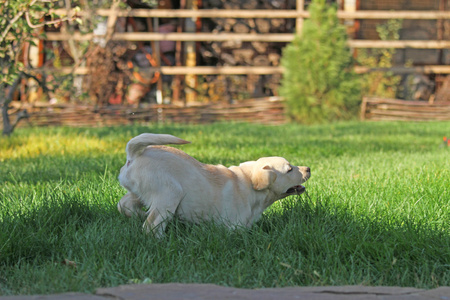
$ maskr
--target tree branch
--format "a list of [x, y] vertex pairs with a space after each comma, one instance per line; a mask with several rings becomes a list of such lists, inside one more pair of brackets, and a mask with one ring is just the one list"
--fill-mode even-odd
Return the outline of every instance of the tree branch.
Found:
[[25, 12], [25, 16], [27, 21], [28, 26], [34, 29], [43, 27], [48, 25], [52, 25], [59, 24], [62, 22], [72, 20], [76, 18], [78, 17], [75, 15], [71, 17], [68, 16], [63, 18], [57, 19], [59, 20], [49, 21], [43, 22], [39, 24], [33, 24], [31, 21], [29, 11]]
[[20, 73], [16, 79], [10, 87], [10, 88], [7, 95], [6, 94], [6, 98], [3, 104], [3, 106], [8, 106], [11, 101], [12, 103], [13, 96], [16, 89], [21, 79], [22, 75], [22, 73]]
[[[0, 38], [0, 43], [2, 43], [5, 39], [7, 35], [11, 29], [15, 22], [16, 22], [22, 17], [25, 12], [26, 11], [21, 11], [23, 12], [19, 12], [9, 23], [6, 27]], [[34, 0], [35, 3], [38, 0]]]
[[[27, 10], [22, 10], [24, 11], [19, 11], [17, 15], [12, 19], [11, 20], [2, 33], [0, 37], [0, 43], [4, 42], [8, 34], [15, 23], [24, 15], [25, 15], [27, 23], [30, 27], [34, 29], [49, 25], [59, 24], [59, 23], [77, 18], [76, 14], [73, 16], [68, 16], [64, 18], [61, 18], [57, 20], [44, 22], [40, 24], [33, 24], [30, 19], [29, 11]], [[55, 2], [52, 0], [33, 0], [28, 4], [28, 8], [34, 5], [37, 1], [44, 2]]]

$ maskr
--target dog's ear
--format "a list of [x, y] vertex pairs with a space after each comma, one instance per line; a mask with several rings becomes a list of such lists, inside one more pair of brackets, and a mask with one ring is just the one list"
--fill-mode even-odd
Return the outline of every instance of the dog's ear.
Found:
[[266, 165], [263, 167], [256, 167], [253, 171], [251, 179], [253, 187], [256, 190], [262, 190], [267, 188], [276, 180], [277, 176], [270, 166]]

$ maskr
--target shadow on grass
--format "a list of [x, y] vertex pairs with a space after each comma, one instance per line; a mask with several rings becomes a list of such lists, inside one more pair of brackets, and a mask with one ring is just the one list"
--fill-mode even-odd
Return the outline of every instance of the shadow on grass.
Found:
[[304, 198], [287, 198], [271, 209], [250, 229], [228, 230], [224, 227], [207, 222], [197, 225], [174, 220], [170, 222], [165, 237], [159, 240], [142, 233], [142, 220], [121, 217], [113, 205], [90, 205], [76, 199], [71, 199], [62, 203], [50, 202], [30, 210], [26, 213], [4, 217], [1, 223], [0, 244], [0, 268], [8, 277], [7, 288], [14, 292], [19, 278], [30, 278], [31, 282], [23, 282], [17, 286], [27, 285], [30, 293], [40, 292], [40, 287], [33, 284], [33, 274], [41, 272], [44, 265], [47, 273], [55, 273], [64, 259], [74, 260], [78, 266], [76, 272], [64, 274], [62, 278], [49, 278], [47, 289], [62, 291], [57, 282], [77, 280], [77, 285], [69, 291], [84, 291], [103, 286], [113, 286], [127, 283], [131, 279], [142, 280], [149, 277], [154, 283], [175, 282], [212, 283], [230, 286], [251, 288], [301, 285], [338, 285], [353, 284], [411, 286], [427, 288], [450, 284], [450, 235], [441, 229], [412, 220], [388, 219], [358, 215], [344, 206], [333, 205], [329, 199], [312, 196], [313, 200]]
[[102, 220], [111, 216], [111, 211], [98, 205], [91, 204], [79, 199], [72, 198], [62, 200], [52, 199], [30, 208], [24, 207], [11, 213], [5, 212], [0, 220], [2, 227], [0, 234], [1, 264], [15, 264], [19, 262], [29, 261], [44, 260], [50, 259], [59, 256], [60, 252], [73, 237], [78, 232], [83, 231], [85, 227], [94, 224], [100, 226]]
[[450, 235], [442, 226], [432, 225], [419, 221], [399, 217], [359, 215], [344, 205], [335, 205], [329, 197], [313, 196], [313, 201], [304, 197], [297, 199], [292, 198], [279, 202], [282, 209], [278, 211], [270, 210], [259, 223], [258, 229], [280, 240], [278, 253], [292, 253], [291, 258], [297, 253], [299, 257], [294, 265], [288, 261], [282, 264], [286, 268], [294, 270], [294, 274], [311, 284], [355, 284], [412, 286], [426, 288], [450, 284]]

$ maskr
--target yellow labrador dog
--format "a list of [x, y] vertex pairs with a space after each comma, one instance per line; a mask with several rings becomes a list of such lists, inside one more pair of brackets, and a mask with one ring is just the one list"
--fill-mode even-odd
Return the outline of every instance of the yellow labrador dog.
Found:
[[[212, 220], [220, 222], [232, 228], [239, 226], [249, 227], [260, 217], [264, 210], [276, 201], [291, 195], [304, 193], [305, 187], [301, 185], [311, 177], [310, 167], [300, 167], [291, 165], [287, 160], [281, 157], [266, 157], [227, 168], [221, 165], [215, 166], [201, 163], [182, 151], [171, 147], [162, 146], [168, 144], [183, 144], [190, 143], [173, 135], [144, 133], [131, 139], [126, 146], [127, 162], [121, 169], [119, 177], [120, 184], [129, 191], [118, 203], [118, 208], [121, 213], [130, 217], [134, 215], [146, 216], [144, 228], [148, 233], [153, 231], [156, 236], [162, 236], [168, 221], [174, 216], [190, 221]], [[147, 213], [142, 210], [145, 206]]]

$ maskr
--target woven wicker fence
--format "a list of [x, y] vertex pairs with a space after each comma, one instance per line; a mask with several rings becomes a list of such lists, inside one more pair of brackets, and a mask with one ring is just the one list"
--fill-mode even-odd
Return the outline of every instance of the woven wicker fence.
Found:
[[432, 103], [423, 101], [409, 101], [393, 99], [373, 98], [364, 98], [361, 107], [361, 117], [363, 120], [386, 121], [390, 120], [397, 121], [450, 121], [450, 102], [436, 102]]
[[26, 121], [22, 121], [19, 126], [67, 126], [74, 127], [87, 126], [91, 127], [120, 125], [149, 122], [154, 123], [189, 123], [194, 124], [211, 123], [219, 121], [231, 121], [257, 123], [274, 125], [283, 124], [287, 121], [284, 111], [284, 105], [278, 96], [266, 98], [245, 100], [230, 104], [223, 103], [181, 106], [170, 104], [165, 105], [149, 104], [142, 107], [120, 106], [113, 106], [97, 107], [90, 105], [60, 104], [36, 103], [32, 104], [16, 102], [12, 102], [11, 117], [13, 121], [18, 112], [26, 109], [29, 117]]
[[[182, 106], [170, 104], [165, 105], [149, 104], [139, 108], [128, 106], [113, 106], [97, 107], [90, 105], [34, 103], [35, 104], [15, 102], [11, 104], [11, 119], [14, 120], [17, 113], [26, 109], [30, 118], [21, 122], [18, 126], [62, 126], [79, 127], [84, 126], [89, 127], [123, 125], [138, 123], [167, 123], [204, 124], [222, 121], [246, 122], [273, 125], [279, 125], [287, 122], [284, 103], [278, 96], [267, 98], [244, 100], [231, 104], [217, 103]], [[377, 98], [364, 98], [361, 107], [361, 119], [375, 121], [450, 121], [450, 102], [439, 102], [431, 103], [427, 102]]]

